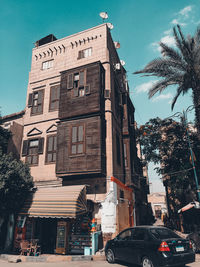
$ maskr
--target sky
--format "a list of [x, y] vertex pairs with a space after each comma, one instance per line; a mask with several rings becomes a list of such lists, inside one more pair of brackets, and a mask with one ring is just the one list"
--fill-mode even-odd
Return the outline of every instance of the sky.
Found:
[[[157, 117], [164, 118], [168, 117], [177, 112], [181, 112], [192, 104], [191, 93], [186, 96], [181, 96], [178, 100], [172, 113], [171, 110], [171, 101], [176, 91], [174, 87], [167, 89], [161, 94], [156, 95], [152, 99], [148, 100], [148, 90], [157, 78], [152, 77], [145, 78], [138, 75], [133, 75], [133, 72], [141, 69], [150, 61], [160, 56], [160, 52], [158, 44], [161, 41], [171, 46], [174, 46], [174, 41], [172, 33], [172, 29], [177, 23], [182, 26], [182, 30], [185, 35], [194, 34], [197, 27], [200, 23], [200, 0], [169, 0], [165, 1], [157, 0], [103, 0], [99, 1], [89, 0], [82, 1], [54, 0], [0, 0], [1, 5], [0, 12], [0, 35], [1, 40], [0, 59], [1, 63], [0, 68], [0, 88], [1, 92], [0, 97], [0, 111], [2, 116], [20, 111], [25, 109], [26, 93], [31, 62], [32, 49], [36, 41], [47, 35], [52, 33], [59, 39], [98, 25], [103, 22], [99, 15], [100, 12], [107, 12], [109, 17], [105, 22], [112, 23], [114, 27], [111, 31], [113, 40], [120, 43], [120, 48], [117, 50], [121, 60], [125, 61], [125, 67], [129, 83], [130, 93], [131, 98], [136, 110], [135, 115], [136, 122], [139, 126], [146, 123], [149, 119]], [[149, 165], [149, 177], [152, 184], [151, 191], [163, 191], [162, 183], [153, 170], [155, 166]]]

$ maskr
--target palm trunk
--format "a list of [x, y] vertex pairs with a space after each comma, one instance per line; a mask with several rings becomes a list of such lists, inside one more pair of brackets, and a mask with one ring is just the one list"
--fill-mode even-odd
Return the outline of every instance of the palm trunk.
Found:
[[197, 131], [198, 138], [200, 141], [200, 87], [197, 87], [197, 89], [196, 87], [194, 91], [193, 89], [193, 101], [195, 108], [195, 116]]

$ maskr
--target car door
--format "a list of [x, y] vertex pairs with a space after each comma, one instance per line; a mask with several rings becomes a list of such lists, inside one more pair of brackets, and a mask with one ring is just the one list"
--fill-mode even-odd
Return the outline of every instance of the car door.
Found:
[[135, 228], [133, 232], [132, 233], [132, 263], [136, 264], [140, 264], [141, 258], [141, 256], [145, 254], [145, 253], [148, 249], [148, 237], [147, 232], [145, 228]]
[[122, 232], [116, 237], [115, 242], [115, 257], [119, 259], [120, 260], [125, 261], [129, 261], [130, 255], [129, 256], [130, 250], [129, 248], [128, 250], [129, 245], [130, 245], [128, 241], [130, 241], [131, 237], [132, 234], [131, 229], [126, 229], [126, 230]]

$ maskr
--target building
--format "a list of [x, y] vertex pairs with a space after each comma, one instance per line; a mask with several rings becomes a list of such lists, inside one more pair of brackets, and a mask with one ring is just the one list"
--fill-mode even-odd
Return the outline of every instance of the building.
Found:
[[148, 200], [150, 204], [151, 203], [153, 213], [156, 219], [160, 219], [164, 216], [161, 216], [167, 214], [167, 209], [166, 198], [166, 194], [163, 192], [158, 192], [156, 193], [152, 193], [148, 196]]
[[[119, 58], [107, 24], [104, 24], [58, 40], [54, 35], [49, 35], [36, 42], [32, 52], [32, 61], [28, 84], [26, 106], [23, 118], [23, 140], [21, 150], [21, 159], [29, 164], [34, 181], [37, 190], [25, 204], [19, 215], [15, 238], [20, 234], [22, 239], [38, 239], [43, 253], [84, 253], [84, 247], [91, 247], [91, 232], [101, 232], [104, 242], [125, 228], [140, 223], [139, 218], [143, 216], [136, 213], [136, 206], [140, 207], [141, 197], [137, 201], [137, 196], [144, 195], [142, 202], [147, 201], [141, 181], [142, 171], [142, 166], [138, 157], [135, 140], [134, 115], [134, 107], [130, 99], [128, 84], [126, 78], [126, 72]], [[4, 118], [4, 126], [8, 120]], [[93, 248], [94, 254], [97, 248]]]

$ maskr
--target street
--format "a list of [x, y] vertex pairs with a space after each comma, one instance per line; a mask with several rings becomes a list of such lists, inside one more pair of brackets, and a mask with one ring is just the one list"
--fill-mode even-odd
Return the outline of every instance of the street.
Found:
[[[11, 263], [4, 261], [0, 259], [0, 266], [3, 267], [9, 267], [18, 265], [16, 266], [20, 267], [54, 267], [88, 267], [122, 267], [124, 266], [135, 267], [137, 266], [130, 265], [123, 263], [110, 264], [105, 261], [83, 261], [57, 262], [52, 263], [50, 262], [44, 262], [46, 263], [40, 262], [37, 263], [29, 262]], [[200, 263], [199, 260], [194, 263], [185, 266], [188, 267], [199, 267]]]

